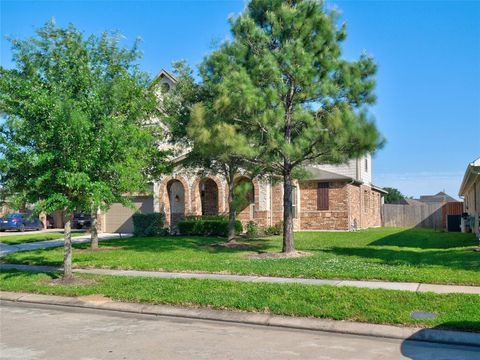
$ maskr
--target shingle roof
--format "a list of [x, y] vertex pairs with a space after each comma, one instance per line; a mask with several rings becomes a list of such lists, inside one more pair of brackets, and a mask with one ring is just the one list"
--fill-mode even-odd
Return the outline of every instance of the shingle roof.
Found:
[[419, 200], [422, 202], [426, 203], [437, 202], [453, 202], [457, 201], [457, 200], [449, 195], [442, 191], [434, 195], [421, 195]]

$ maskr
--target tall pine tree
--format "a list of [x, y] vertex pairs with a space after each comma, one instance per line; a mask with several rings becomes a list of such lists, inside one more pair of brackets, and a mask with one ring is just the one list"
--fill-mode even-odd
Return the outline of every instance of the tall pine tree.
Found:
[[341, 43], [346, 37], [345, 25], [338, 27], [336, 14], [325, 10], [322, 2], [311, 0], [252, 0], [241, 15], [231, 20], [233, 38], [207, 57], [203, 65], [204, 78], [214, 85], [217, 94], [214, 107], [217, 116], [240, 127], [248, 136], [250, 145], [259, 152], [249, 160], [265, 171], [283, 179], [283, 209], [284, 213], [283, 252], [290, 253], [294, 251], [292, 196], [293, 173], [311, 162], [337, 164], [376, 150], [384, 142], [370, 118], [365, 107], [375, 102], [374, 91], [376, 66], [370, 57], [363, 55], [356, 61], [348, 61], [341, 58]]

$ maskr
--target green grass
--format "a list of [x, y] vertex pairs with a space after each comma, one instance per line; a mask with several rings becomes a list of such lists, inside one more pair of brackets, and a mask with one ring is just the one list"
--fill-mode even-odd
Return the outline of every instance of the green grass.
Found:
[[[91, 285], [52, 285], [47, 282], [60, 274], [34, 273], [12, 271], [0, 271], [0, 289], [6, 291], [26, 292], [70, 296], [78, 296], [95, 294], [109, 297], [113, 300], [157, 304], [166, 304], [270, 313], [281, 315], [325, 318], [383, 324], [393, 324], [397, 325], [452, 328], [480, 332], [480, 297], [476, 295], [419, 293], [387, 290], [292, 284], [243, 283], [214, 280], [184, 279], [169, 279], [82, 275], [78, 277], [94, 279], [95, 283]], [[412, 311], [426, 311], [438, 314], [438, 318], [417, 320], [411, 318]]]
[[[185, 271], [264, 275], [271, 276], [352, 279], [374, 279], [394, 281], [408, 281], [430, 283], [480, 285], [480, 253], [471, 250], [478, 244], [473, 234], [437, 232], [427, 229], [411, 229], [379, 228], [354, 233], [340, 232], [303, 232], [295, 234], [297, 249], [313, 253], [308, 257], [283, 259], [250, 259], [249, 255], [262, 251], [278, 252], [281, 248], [281, 237], [276, 237], [250, 241], [258, 247], [249, 250], [221, 249], [209, 245], [222, 239], [205, 237], [176, 237], [134, 238], [110, 241], [103, 243], [108, 249], [100, 252], [76, 251], [73, 256], [75, 267], [87, 267], [148, 270]], [[48, 265], [62, 265], [63, 249], [56, 248], [29, 252], [21, 252], [7, 255], [2, 261], [27, 264]], [[87, 248], [85, 244], [75, 248]]]
[[[15, 245], [25, 243], [42, 241], [49, 240], [60, 239], [64, 237], [63, 232], [51, 232], [47, 233], [43, 233], [14, 235], [6, 235], [3, 232], [0, 236], [0, 242], [6, 244], [11, 245]], [[85, 232], [73, 232], [72, 235], [73, 237], [80, 236], [85, 234]]]

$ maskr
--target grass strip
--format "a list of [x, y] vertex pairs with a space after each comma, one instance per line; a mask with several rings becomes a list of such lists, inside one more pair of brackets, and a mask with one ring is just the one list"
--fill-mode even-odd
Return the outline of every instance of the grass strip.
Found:
[[[473, 234], [449, 233], [423, 229], [380, 228], [354, 232], [301, 232], [294, 235], [297, 250], [312, 254], [312, 256], [284, 259], [251, 259], [259, 252], [279, 252], [281, 248], [281, 237], [248, 240], [253, 246], [249, 249], [231, 249], [211, 246], [225, 239], [210, 237], [178, 236], [135, 238], [107, 241], [99, 246], [103, 251], [92, 252], [87, 250], [89, 244], [77, 245], [73, 254], [74, 266], [78, 268], [86, 267], [120, 269], [147, 270], [183, 271], [290, 277], [399, 281], [446, 284], [480, 285], [480, 253], [472, 251], [478, 242]], [[56, 248], [10, 254], [2, 259], [6, 262], [37, 265], [47, 265], [60, 266], [63, 260], [63, 248]]]
[[[243, 283], [215, 280], [185, 279], [166, 279], [110, 276], [77, 275], [80, 278], [95, 280], [91, 285], [52, 285], [50, 281], [61, 275], [53, 273], [30, 273], [13, 270], [1, 270], [0, 275], [0, 289], [6, 291], [25, 292], [66, 296], [103, 295], [117, 301], [175, 305], [191, 307], [207, 307], [217, 309], [270, 313], [279, 315], [324, 318], [382, 324], [389, 324], [409, 326], [435, 327], [480, 332], [480, 295], [418, 293], [389, 290], [291, 284]], [[436, 319], [412, 319], [411, 315], [412, 311], [423, 311], [437, 314]]]

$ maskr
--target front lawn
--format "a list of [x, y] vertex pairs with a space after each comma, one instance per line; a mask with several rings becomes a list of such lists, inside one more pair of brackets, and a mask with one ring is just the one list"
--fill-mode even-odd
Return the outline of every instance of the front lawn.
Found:
[[[480, 296], [460, 294], [436, 294], [386, 290], [292, 284], [249, 283], [212, 280], [186, 279], [167, 279], [111, 276], [95, 276], [79, 275], [78, 277], [92, 279], [95, 283], [88, 285], [69, 285], [49, 284], [50, 280], [61, 275], [41, 273], [36, 274], [11, 270], [0, 272], [0, 289], [6, 291], [27, 292], [67, 296], [102, 295], [118, 301], [208, 307], [212, 308], [270, 313], [280, 315], [325, 318], [382, 324], [388, 324], [431, 327], [435, 326], [480, 332]], [[435, 319], [414, 320], [411, 316], [412, 311], [423, 311], [438, 314]]]
[[[10, 245], [14, 245], [31, 242], [45, 241], [48, 240], [60, 239], [64, 236], [63, 232], [50, 232], [46, 233], [42, 233], [28, 234], [29, 233], [18, 235], [7, 235], [4, 233], [0, 234], [0, 242], [6, 244]], [[83, 232], [72, 232], [72, 237], [80, 236], [86, 233], [82, 231]]]
[[[480, 285], [480, 253], [471, 250], [478, 244], [473, 234], [437, 232], [427, 229], [378, 228], [354, 233], [342, 232], [303, 232], [295, 234], [297, 250], [313, 253], [313, 256], [287, 259], [253, 259], [249, 257], [263, 251], [278, 252], [281, 248], [281, 237], [276, 237], [251, 241], [253, 248], [248, 250], [218, 248], [210, 245], [223, 239], [187, 236], [177, 237], [133, 238], [109, 241], [100, 245], [109, 247], [104, 251], [92, 252], [86, 250], [74, 251], [74, 267], [87, 267], [148, 270], [183, 271], [208, 272], [274, 276], [351, 279], [371, 279], [433, 283]], [[2, 259], [5, 262], [42, 265], [61, 265], [63, 258], [63, 248], [49, 249], [11, 254]], [[74, 246], [78, 249], [86, 249], [88, 244]]]

